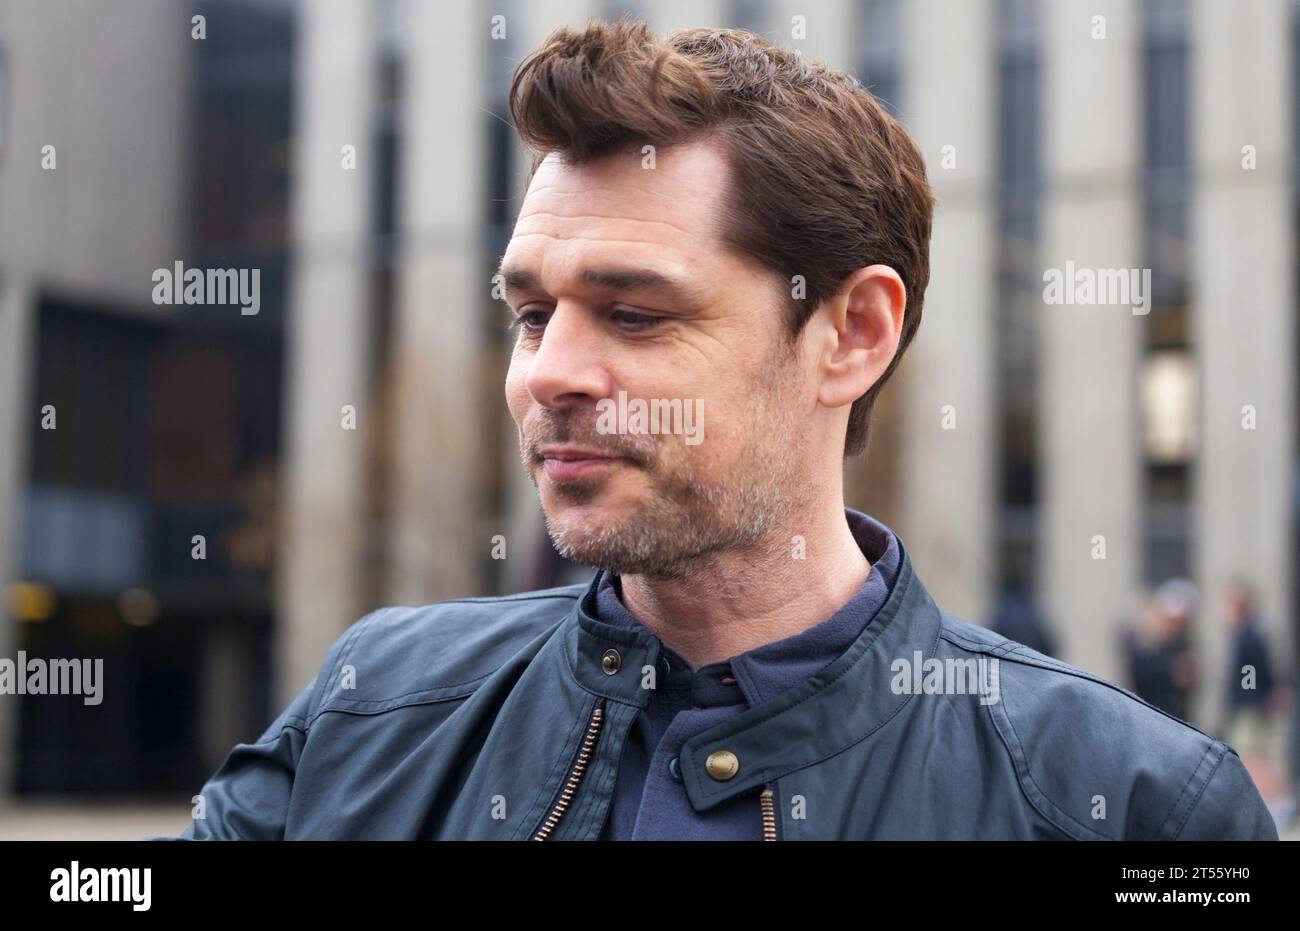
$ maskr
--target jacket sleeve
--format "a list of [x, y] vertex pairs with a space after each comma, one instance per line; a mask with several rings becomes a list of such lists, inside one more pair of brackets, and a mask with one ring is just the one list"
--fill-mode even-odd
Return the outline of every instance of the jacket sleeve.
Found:
[[220, 767], [207, 781], [193, 803], [193, 822], [177, 837], [151, 836], [145, 840], [283, 840], [294, 781], [307, 736], [313, 710], [318, 706], [317, 683], [332, 682], [352, 642], [369, 619], [380, 612], [373, 612], [355, 624], [331, 646], [320, 672], [293, 700], [255, 742], [236, 744]]
[[208, 780], [193, 803], [194, 819], [177, 839], [192, 840], [283, 840], [289, 799], [299, 758], [306, 738], [307, 714], [316, 683], [314, 678], [255, 742], [236, 744], [220, 767]]
[[1279, 840], [1277, 827], [1265, 803], [1247, 770], [1236, 753], [1225, 746], [1226, 751], [1179, 834], [1178, 840]]

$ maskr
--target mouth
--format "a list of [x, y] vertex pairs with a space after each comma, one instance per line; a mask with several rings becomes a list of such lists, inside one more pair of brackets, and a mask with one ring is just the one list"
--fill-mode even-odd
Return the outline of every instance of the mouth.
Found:
[[625, 458], [612, 456], [597, 451], [566, 447], [548, 447], [541, 451], [542, 464], [547, 477], [554, 481], [568, 481], [586, 478], [628, 463]]

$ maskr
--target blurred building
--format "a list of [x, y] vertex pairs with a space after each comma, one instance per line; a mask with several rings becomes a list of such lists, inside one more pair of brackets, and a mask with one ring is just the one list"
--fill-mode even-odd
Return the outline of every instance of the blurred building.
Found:
[[[849, 500], [897, 529], [937, 599], [953, 612], [982, 623], [1004, 590], [1026, 590], [1045, 613], [1064, 660], [1122, 682], [1117, 633], [1144, 587], [1179, 574], [1195, 579], [1206, 596], [1197, 635], [1208, 669], [1222, 665], [1225, 637], [1211, 610], [1230, 576], [1250, 579], [1288, 669], [1296, 646], [1300, 464], [1297, 435], [1300, 6], [1291, 0], [968, 0], [645, 0], [631, 5], [579, 0], [425, 3], [414, 0], [213, 0], [188, 6], [156, 0], [97, 5], [55, 0], [0, 8], [0, 563], [11, 583], [0, 655], [104, 656], [108, 679], [105, 704], [0, 699], [0, 758], [18, 790], [194, 790], [235, 740], [252, 738], [317, 671], [329, 643], [375, 606], [538, 587], [582, 576], [549, 549], [501, 391], [510, 348], [491, 280], [521, 199], [527, 163], [507, 122], [505, 98], [512, 69], [553, 27], [631, 11], [660, 31], [699, 25], [738, 25], [859, 75], [917, 137], [939, 199], [925, 317], [917, 342], [878, 407], [869, 457], [848, 463]], [[261, 310], [153, 304], [153, 271], [184, 265], [261, 269]], [[1150, 309], [1044, 303], [1045, 269], [1151, 269]], [[57, 169], [42, 167], [43, 145], [56, 146]], [[46, 404], [57, 410], [57, 429], [43, 429]]]
[[[285, 4], [178, 4], [164, 0], [93, 4], [63, 1], [0, 6], [0, 554], [8, 587], [0, 657], [103, 658], [104, 701], [90, 708], [77, 696], [0, 697], [0, 772], [16, 791], [152, 792], [190, 787], [236, 739], [264, 726], [270, 704], [275, 482], [280, 449], [289, 126], [295, 21]], [[153, 272], [181, 262], [188, 267], [259, 267], [261, 312], [243, 317], [237, 307], [156, 305]], [[191, 16], [207, 10], [213, 21], [204, 40], [191, 39]], [[207, 558], [194, 559], [197, 536]]]

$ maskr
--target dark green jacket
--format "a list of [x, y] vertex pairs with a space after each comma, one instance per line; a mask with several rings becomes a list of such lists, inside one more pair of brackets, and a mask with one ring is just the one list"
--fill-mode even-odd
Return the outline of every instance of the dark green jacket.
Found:
[[[810, 680], [689, 740], [681, 750], [680, 767], [689, 801], [700, 812], [738, 794], [753, 795], [755, 818], [774, 839], [1277, 839], [1275, 823], [1234, 750], [1110, 683], [947, 614], [933, 603], [903, 551], [897, 583], [887, 602], [847, 652]], [[608, 813], [624, 739], [641, 705], [660, 647], [656, 638], [593, 620], [594, 587], [581, 585], [521, 595], [382, 609], [355, 623], [332, 647], [320, 673], [255, 743], [237, 745], [202, 790], [202, 810], [184, 838], [329, 839], [593, 839]]]

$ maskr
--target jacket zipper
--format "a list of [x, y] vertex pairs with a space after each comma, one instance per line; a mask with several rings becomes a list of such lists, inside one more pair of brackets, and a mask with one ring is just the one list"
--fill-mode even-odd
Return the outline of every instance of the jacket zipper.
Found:
[[603, 722], [603, 705], [599, 701], [593, 709], [585, 734], [568, 776], [554, 805], [546, 818], [531, 839], [535, 841], [547, 840], [567, 810], [583, 778]]
[[761, 809], [763, 837], [763, 841], [778, 841], [774, 797], [774, 789], [769, 785], [764, 787], [759, 797]]

